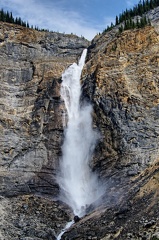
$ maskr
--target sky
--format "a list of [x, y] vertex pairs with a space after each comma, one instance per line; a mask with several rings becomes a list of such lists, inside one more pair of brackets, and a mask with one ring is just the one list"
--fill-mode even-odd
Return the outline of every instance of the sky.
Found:
[[30, 26], [36, 26], [41, 29], [47, 29], [51, 31], [55, 31], [63, 33], [72, 33], [77, 35], [82, 36], [89, 40], [90, 40], [97, 34], [102, 32], [111, 22], [115, 23], [115, 17], [122, 13], [126, 8], [129, 9], [131, 8], [139, 2], [139, 0], [0, 0], [0, 9], [2, 8], [6, 11], [12, 12], [14, 17], [21, 17], [22, 20], [27, 22], [28, 20]]

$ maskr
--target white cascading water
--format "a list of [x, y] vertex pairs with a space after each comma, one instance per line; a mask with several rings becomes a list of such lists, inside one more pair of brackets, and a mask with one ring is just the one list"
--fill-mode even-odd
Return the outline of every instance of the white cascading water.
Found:
[[91, 117], [92, 108], [90, 104], [80, 107], [80, 97], [81, 91], [80, 80], [81, 74], [85, 61], [87, 50], [85, 49], [82, 54], [82, 55], [78, 64], [74, 63], [62, 74], [61, 98], [63, 98], [67, 112], [67, 117], [64, 116], [65, 133], [63, 146], [62, 147], [62, 157], [60, 161], [60, 172], [57, 180], [59, 184], [61, 191], [61, 200], [68, 204], [73, 210], [75, 215], [82, 216], [85, 214], [85, 210], [87, 206], [94, 202], [101, 196], [102, 192], [99, 186], [98, 178], [96, 174], [91, 171], [89, 164], [91, 158], [96, 144], [97, 139], [99, 138], [99, 134], [92, 129], [92, 115]]

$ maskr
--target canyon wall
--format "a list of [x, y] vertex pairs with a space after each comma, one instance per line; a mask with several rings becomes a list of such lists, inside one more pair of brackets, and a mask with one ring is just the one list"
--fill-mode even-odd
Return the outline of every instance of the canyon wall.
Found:
[[99, 177], [103, 180], [105, 190], [105, 194], [98, 207], [77, 223], [63, 235], [62, 239], [101, 239], [103, 240], [116, 239], [124, 240], [131, 239], [137, 240], [142, 239], [159, 239], [159, 212], [158, 203], [159, 193], [158, 189], [159, 185], [159, 40], [157, 18], [152, 22], [154, 26], [148, 26], [142, 29], [128, 30], [119, 35], [117, 28], [115, 28], [111, 31], [95, 37], [88, 49], [87, 61], [82, 76], [82, 95], [81, 99], [85, 102], [92, 102], [94, 111], [92, 112], [94, 128], [99, 130], [101, 137], [95, 150], [94, 156], [91, 165], [92, 169], [98, 172]]
[[55, 180], [59, 159], [61, 155], [61, 145], [63, 138], [62, 116], [64, 111], [64, 105], [60, 97], [61, 74], [67, 67], [78, 59], [84, 48], [88, 48], [88, 53], [81, 80], [82, 88], [82, 94], [81, 99], [82, 103], [88, 101], [93, 104], [93, 127], [99, 131], [100, 138], [95, 150], [94, 156], [90, 164], [93, 171], [96, 171], [105, 189], [105, 193], [97, 209], [91, 206], [87, 209], [88, 215], [63, 235], [62, 239], [128, 239], [132, 237], [136, 239], [152, 239], [159, 230], [158, 186], [159, 182], [159, 79], [159, 46], [158, 23], [157, 16], [153, 22], [153, 10], [150, 15], [153, 25], [140, 29], [129, 30], [119, 34], [116, 28], [109, 32], [98, 35], [91, 42], [73, 35], [68, 35], [56, 33], [40, 32], [11, 24], [1, 23], [0, 28], [0, 124], [0, 218], [3, 229], [1, 238], [7, 240], [16, 239], [19, 235], [26, 239], [54, 239], [67, 221], [72, 218], [70, 210], [59, 202], [54, 202], [45, 196], [56, 198], [59, 190]]
[[86, 40], [73, 35], [68, 35], [51, 32], [40, 32], [18, 26], [5, 23], [1, 23], [0, 28], [0, 122], [0, 180], [2, 184], [0, 186], [0, 194], [11, 195], [28, 192], [42, 192], [57, 195], [58, 190], [55, 181], [55, 169], [57, 170], [59, 158], [61, 151], [60, 146], [61, 146], [63, 130], [62, 122], [63, 104], [60, 98], [60, 85], [62, 72], [71, 64], [76, 61], [81, 54], [84, 48], [88, 47], [89, 42]]
[[96, 37], [88, 49], [88, 56], [87, 63], [84, 70], [82, 82], [83, 86], [83, 94], [89, 101], [93, 102], [94, 108], [94, 125], [99, 128], [101, 135], [101, 140], [97, 146], [95, 156], [92, 165], [93, 169], [99, 171], [102, 178], [115, 181], [117, 188], [123, 187], [122, 181], [125, 181], [139, 174], [145, 169], [150, 166], [158, 163], [159, 159], [159, 76], [159, 38], [158, 34], [153, 27], [148, 26], [143, 29], [129, 30], [120, 34], [115, 30]]
[[94, 110], [92, 114], [94, 121], [94, 128], [99, 129], [101, 136], [95, 151], [93, 160], [91, 164], [93, 170], [98, 172], [99, 176], [104, 181], [105, 193], [99, 207], [79, 222], [66, 233], [64, 235], [62, 239], [79, 239], [100, 239], [104, 240], [115, 239], [151, 239], [159, 239], [159, 212], [158, 203], [159, 193], [158, 189], [159, 183], [159, 83], [159, 42], [158, 27], [154, 20], [154, 26], [148, 26], [142, 29], [128, 30], [120, 34], [116, 28], [111, 31], [95, 37], [88, 49], [87, 61], [82, 76], [82, 88], [83, 90], [82, 99], [92, 102]]

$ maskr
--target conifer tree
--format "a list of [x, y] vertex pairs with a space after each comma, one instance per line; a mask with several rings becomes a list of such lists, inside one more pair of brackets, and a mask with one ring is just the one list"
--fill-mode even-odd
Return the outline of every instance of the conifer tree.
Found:
[[27, 21], [27, 26], [25, 27], [29, 28], [29, 23]]
[[117, 17], [116, 15], [116, 20], [115, 25], [118, 25], [119, 23], [118, 15]]

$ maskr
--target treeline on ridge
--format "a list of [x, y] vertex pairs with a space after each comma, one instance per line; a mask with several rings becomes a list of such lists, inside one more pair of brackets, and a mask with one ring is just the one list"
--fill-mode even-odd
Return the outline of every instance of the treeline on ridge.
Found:
[[44, 29], [39, 29], [39, 28], [35, 26], [36, 27], [30, 26], [29, 27], [29, 23], [24, 21], [19, 17], [17, 19], [17, 17], [15, 18], [13, 17], [12, 12], [7, 12], [9, 11], [5, 12], [2, 8], [0, 11], [0, 21], [11, 23], [19, 25], [25, 27], [30, 28], [41, 31], [49, 31]]
[[[139, 3], [129, 10], [127, 9], [118, 16], [116, 16], [115, 25], [112, 23], [111, 22], [111, 26], [107, 26], [107, 28], [103, 31], [105, 32], [110, 31], [113, 27], [118, 25], [121, 24], [121, 25], [119, 28], [119, 32], [121, 32], [124, 30], [132, 29], [136, 28], [140, 28], [150, 24], [150, 20], [146, 18], [145, 13], [149, 12], [148, 11], [153, 9], [159, 6], [159, 0], [140, 0]], [[132, 19], [137, 16], [139, 16], [140, 17], [135, 20], [132, 20]]]

